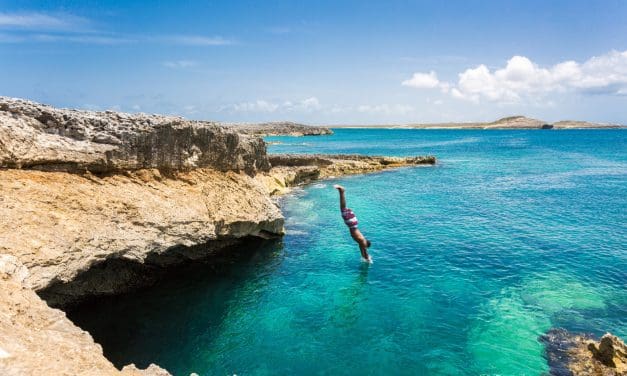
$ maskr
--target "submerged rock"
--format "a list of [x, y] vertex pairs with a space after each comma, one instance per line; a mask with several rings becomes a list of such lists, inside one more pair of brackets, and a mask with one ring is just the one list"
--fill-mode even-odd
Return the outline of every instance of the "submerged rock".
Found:
[[627, 376], [627, 347], [621, 339], [609, 333], [605, 334], [599, 341], [595, 341], [590, 335], [571, 333], [563, 329], [553, 329], [539, 339], [546, 345], [546, 357], [551, 369], [550, 374], [556, 376]]

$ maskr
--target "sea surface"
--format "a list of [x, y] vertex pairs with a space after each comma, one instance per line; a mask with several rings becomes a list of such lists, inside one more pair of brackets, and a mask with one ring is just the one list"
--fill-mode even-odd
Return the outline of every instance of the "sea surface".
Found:
[[[333, 136], [305, 137], [269, 137], [271, 153], [350, 153], [402, 156], [432, 154], [438, 156], [437, 166], [406, 168], [367, 175], [346, 177], [313, 183], [282, 199], [287, 234], [282, 241], [270, 242], [259, 249], [242, 250], [225, 265], [209, 268], [199, 266], [159, 283], [153, 288], [83, 306], [70, 316], [104, 345], [105, 354], [119, 366], [130, 363], [143, 367], [155, 362], [176, 375], [329, 375], [538, 375], [549, 370], [538, 337], [554, 327], [599, 335], [608, 331], [627, 339], [627, 130], [435, 130], [337, 129]], [[372, 266], [360, 261], [359, 251], [340, 217], [335, 182], [346, 186], [348, 205], [356, 212], [362, 232], [372, 241]]]

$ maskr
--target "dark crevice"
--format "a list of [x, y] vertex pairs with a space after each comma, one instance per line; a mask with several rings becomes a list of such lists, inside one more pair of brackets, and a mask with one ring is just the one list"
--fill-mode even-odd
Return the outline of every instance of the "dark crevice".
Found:
[[173, 247], [162, 253], [150, 253], [143, 262], [119, 257], [111, 257], [93, 265], [88, 269], [80, 273], [70, 282], [56, 281], [44, 289], [37, 291], [38, 295], [52, 307], [70, 310], [77, 305], [106, 296], [112, 296], [150, 287], [170, 274], [175, 273], [193, 264], [201, 264], [209, 270], [221, 267], [224, 263], [232, 262], [232, 256], [241, 255], [242, 250], [250, 250], [259, 248], [268, 241], [258, 237], [249, 236], [244, 238], [216, 240], [203, 244], [190, 247], [180, 246]]

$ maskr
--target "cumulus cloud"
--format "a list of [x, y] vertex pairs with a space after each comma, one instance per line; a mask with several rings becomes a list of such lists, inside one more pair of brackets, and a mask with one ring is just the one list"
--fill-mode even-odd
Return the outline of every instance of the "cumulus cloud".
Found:
[[425, 73], [415, 73], [410, 79], [403, 81], [401, 85], [422, 89], [431, 89], [438, 88], [456, 98], [477, 102], [484, 100], [495, 102], [508, 103], [520, 102], [528, 99], [557, 92], [575, 92], [620, 95], [624, 95], [627, 91], [627, 52], [612, 51], [604, 55], [593, 57], [582, 63], [574, 61], [566, 61], [547, 67], [542, 67], [523, 56], [512, 56], [504, 67], [493, 71], [483, 64], [476, 67], [467, 69], [458, 75], [458, 81], [455, 85], [439, 81], [435, 72]]
[[429, 89], [438, 87], [440, 83], [435, 72], [433, 71], [427, 73], [414, 73], [411, 78], [402, 82], [402, 85], [417, 88], [424, 88]]

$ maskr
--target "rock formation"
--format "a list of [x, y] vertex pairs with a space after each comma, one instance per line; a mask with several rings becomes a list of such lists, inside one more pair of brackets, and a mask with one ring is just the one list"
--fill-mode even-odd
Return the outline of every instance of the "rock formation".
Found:
[[[23, 100], [0, 97], [0, 375], [42, 374], [116, 374], [120, 372], [102, 355], [102, 350], [89, 335], [70, 322], [62, 311], [56, 309], [86, 297], [117, 293], [149, 283], [158, 271], [176, 264], [201, 260], [252, 238], [265, 238], [283, 235], [283, 216], [269, 193], [277, 193], [277, 186], [284, 187], [332, 175], [376, 171], [385, 168], [425, 162], [427, 160], [352, 156], [272, 156], [272, 169], [263, 140], [210, 122], [191, 121], [169, 116], [64, 110]], [[162, 375], [168, 373], [154, 365], [144, 371], [130, 365], [121, 370], [124, 375]]]
[[571, 333], [563, 329], [552, 329], [545, 335], [541, 337], [541, 341], [545, 343], [547, 356], [552, 375], [595, 376], [627, 376], [627, 347], [621, 339], [609, 333], [602, 336], [600, 340], [596, 341], [589, 335]]
[[282, 194], [288, 192], [290, 187], [319, 179], [355, 174], [371, 173], [390, 168], [420, 165], [434, 165], [437, 159], [433, 156], [413, 157], [392, 157], [353, 155], [285, 154], [272, 154], [268, 156], [272, 166], [271, 171], [258, 174], [257, 178], [261, 180], [271, 194]]
[[[31, 271], [25, 282], [26, 286], [39, 291], [56, 284], [72, 281], [77, 275], [95, 265], [112, 258], [143, 263], [148, 259], [153, 263], [174, 262], [169, 260], [173, 249], [183, 260], [191, 257], [181, 250], [211, 242], [239, 239], [262, 232], [282, 234], [283, 219], [279, 209], [268, 197], [264, 188], [254, 179], [244, 174], [201, 169], [163, 175], [157, 170], [140, 170], [100, 177], [90, 174], [76, 174], [9, 169], [0, 171], [0, 253], [15, 255]], [[103, 284], [99, 283], [94, 286], [83, 286], [82, 290], [74, 291], [66, 299], [86, 295]], [[59, 306], [65, 302], [54, 299], [48, 302]]]
[[239, 133], [251, 135], [264, 136], [277, 136], [281, 135], [294, 136], [328, 135], [333, 134], [332, 130], [326, 127], [322, 127], [305, 125], [292, 122], [269, 122], [267, 123], [242, 123], [238, 124], [228, 123], [222, 123], [221, 125], [230, 129], [234, 130]]
[[109, 111], [97, 112], [59, 109], [24, 100], [0, 97], [0, 167], [40, 169], [50, 171], [84, 172], [89, 171], [94, 173], [151, 168], [168, 169], [185, 169], [208, 167], [221, 171], [239, 170], [251, 173], [269, 168], [265, 153], [265, 145], [261, 139], [226, 130], [214, 123], [194, 121], [168, 116], [118, 113]]
[[144, 375], [158, 376], [169, 375], [169, 373], [153, 364], [145, 370], [139, 370], [133, 365], [127, 366], [120, 372], [103, 356], [101, 346], [96, 344], [88, 333], [80, 329], [67, 319], [64, 312], [51, 308], [31, 289], [22, 285], [23, 281], [28, 277], [29, 271], [14, 256], [0, 255], [0, 374], [5, 376], [42, 375]]

